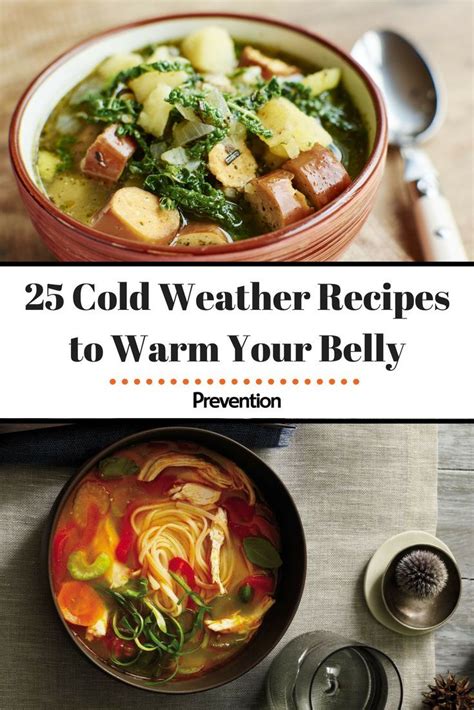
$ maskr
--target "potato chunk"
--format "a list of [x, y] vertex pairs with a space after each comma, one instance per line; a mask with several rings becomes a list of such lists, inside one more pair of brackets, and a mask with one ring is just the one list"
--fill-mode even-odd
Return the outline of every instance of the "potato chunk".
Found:
[[178, 49], [171, 45], [161, 45], [155, 49], [151, 55], [146, 59], [146, 63], [152, 63], [164, 60], [183, 63], [188, 63], [187, 59], [179, 55]]
[[177, 87], [185, 81], [188, 75], [185, 71], [165, 72], [151, 71], [153, 72], [147, 72], [129, 82], [129, 86], [138, 101], [143, 104], [153, 91], [159, 86], [165, 85], [171, 89]]
[[308, 116], [287, 99], [283, 97], [279, 97], [269, 100], [258, 112], [258, 116], [264, 126], [272, 131], [272, 137], [262, 139], [269, 147], [271, 152], [281, 157], [294, 158], [302, 151], [308, 150], [316, 143], [326, 146], [332, 142], [331, 136], [318, 122], [315, 118]]
[[334, 199], [347, 187], [351, 184], [351, 179], [341, 162], [335, 157], [331, 151], [316, 143], [311, 150], [303, 152], [296, 158], [285, 163], [282, 167], [294, 175], [294, 183], [299, 190], [305, 194], [311, 204], [319, 210]]
[[178, 231], [180, 224], [180, 216], [178, 210], [168, 210], [161, 208], [159, 198], [152, 194], [137, 187], [124, 187], [115, 192], [108, 204], [96, 215], [92, 222], [92, 226], [99, 230], [117, 237], [133, 239], [154, 244], [169, 244]]
[[264, 54], [256, 48], [247, 45], [242, 52], [239, 61], [239, 66], [257, 66], [261, 68], [262, 78], [269, 79], [273, 76], [280, 76], [285, 77], [300, 73], [300, 69], [296, 65], [291, 65], [279, 59], [270, 57]]
[[284, 227], [309, 215], [313, 210], [307, 203], [304, 195], [293, 187], [292, 181], [293, 177], [292, 173], [284, 170], [275, 170], [261, 177], [253, 179], [245, 188], [245, 197], [254, 211], [259, 222], [266, 228], [274, 230]]
[[327, 68], [304, 77], [301, 82], [304, 86], [309, 87], [313, 96], [332, 89], [336, 87], [339, 83], [341, 78], [341, 70], [338, 68]]
[[55, 154], [46, 150], [41, 150], [38, 152], [37, 167], [39, 175], [44, 182], [51, 182], [55, 176], [57, 168], [61, 161], [61, 159]]
[[258, 116], [266, 128], [270, 129], [273, 134], [271, 138], [264, 139], [273, 153], [282, 157], [295, 149], [299, 151], [311, 147], [315, 142], [319, 142], [323, 145], [328, 145], [332, 140], [330, 134], [312, 117], [308, 116], [287, 99], [283, 97], [276, 97], [267, 102], [258, 112]]
[[217, 26], [209, 26], [194, 32], [187, 36], [183, 41], [181, 45], [181, 52], [193, 65], [198, 70], [202, 72], [219, 73], [229, 73], [235, 68], [236, 62], [234, 43], [228, 31], [221, 27]]
[[172, 107], [166, 100], [171, 90], [185, 81], [188, 75], [185, 71], [169, 72], [161, 72], [153, 71], [144, 74], [129, 82], [129, 86], [139, 102], [143, 104], [143, 108], [137, 121], [145, 130], [160, 139], [165, 130]]
[[180, 246], [193, 247], [228, 244], [233, 240], [217, 224], [209, 223], [192, 222], [187, 225], [178, 235], [173, 242], [171, 246]]
[[105, 80], [113, 78], [120, 72], [141, 64], [143, 61], [142, 57], [136, 53], [124, 53], [122, 54], [116, 54], [109, 57], [100, 64], [97, 71], [101, 78]]
[[224, 187], [229, 187], [239, 189], [243, 189], [246, 184], [257, 175], [257, 163], [252, 153], [244, 141], [234, 141], [227, 139], [213, 146], [209, 153], [208, 158], [208, 166], [211, 173], [221, 182]]
[[150, 94], [143, 103], [143, 109], [140, 114], [138, 120], [138, 124], [147, 132], [158, 138], [162, 137], [165, 130], [172, 107], [166, 100], [172, 88], [165, 84], [159, 84]]

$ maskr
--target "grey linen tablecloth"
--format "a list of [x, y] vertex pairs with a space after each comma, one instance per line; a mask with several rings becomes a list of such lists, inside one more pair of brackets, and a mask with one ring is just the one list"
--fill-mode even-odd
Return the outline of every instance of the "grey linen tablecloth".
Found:
[[[300, 425], [288, 449], [267, 449], [260, 452], [288, 486], [301, 513], [306, 532], [309, 557], [307, 584], [299, 610], [283, 642], [309, 629], [329, 629], [353, 639], [365, 641], [388, 653], [399, 666], [404, 680], [406, 710], [420, 708], [420, 692], [435, 672], [433, 636], [409, 638], [396, 635], [375, 622], [366, 608], [362, 587], [364, 569], [373, 552], [387, 538], [406, 529], [420, 529], [435, 533], [437, 513], [437, 450], [436, 427], [431, 425]], [[66, 638], [53, 610], [41, 571], [40, 542], [46, 514], [72, 469], [0, 465], [0, 631], [0, 710], [40, 710], [44, 709], [95, 710], [132, 708], [170, 710], [220, 710], [229, 707], [245, 710], [265, 710], [264, 679], [270, 658], [238, 681], [222, 688], [195, 696], [169, 698], [133, 689], [112, 680], [81, 657]]]

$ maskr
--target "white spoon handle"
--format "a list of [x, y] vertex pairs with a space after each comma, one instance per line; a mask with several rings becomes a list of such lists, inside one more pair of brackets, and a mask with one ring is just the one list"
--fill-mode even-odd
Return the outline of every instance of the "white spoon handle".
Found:
[[405, 177], [407, 181], [413, 206], [414, 214], [424, 259], [428, 261], [468, 261], [457, 225], [449, 203], [440, 190], [436, 172], [425, 152], [416, 147], [402, 148], [402, 153], [405, 163]]
[[437, 262], [444, 261], [467, 261], [467, 257], [457, 225], [448, 200], [442, 194], [432, 195], [420, 195], [416, 189], [416, 195], [413, 202], [414, 214], [423, 254], [425, 260]]

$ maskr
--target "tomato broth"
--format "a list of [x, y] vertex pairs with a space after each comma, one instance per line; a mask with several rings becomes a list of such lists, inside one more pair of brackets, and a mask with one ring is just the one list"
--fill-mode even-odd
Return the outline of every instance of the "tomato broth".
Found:
[[50, 558], [53, 589], [60, 612], [76, 636], [96, 655], [115, 668], [157, 684], [203, 674], [227, 662], [249, 642], [273, 604], [278, 572], [281, 565], [279, 532], [272, 513], [246, 474], [234, 463], [216, 453], [189, 443], [156, 442], [133, 445], [102, 460], [80, 480], [65, 502], [53, 531]]

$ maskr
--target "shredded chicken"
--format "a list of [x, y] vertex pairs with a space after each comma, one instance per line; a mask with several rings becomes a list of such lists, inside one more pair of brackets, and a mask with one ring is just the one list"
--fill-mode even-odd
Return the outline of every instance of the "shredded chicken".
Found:
[[113, 561], [111, 566], [106, 574], [106, 576], [109, 581], [111, 589], [122, 586], [127, 583], [131, 575], [131, 571], [129, 567], [121, 562]]
[[103, 615], [91, 626], [87, 627], [86, 632], [86, 639], [90, 641], [96, 638], [102, 637], [106, 635], [108, 619], [108, 612], [105, 608]]
[[212, 631], [220, 633], [244, 633], [253, 631], [260, 625], [265, 614], [275, 601], [272, 597], [266, 595], [255, 609], [249, 615], [244, 615], [240, 613], [236, 613], [230, 616], [215, 620], [211, 619], [206, 619], [205, 624]]
[[220, 497], [221, 493], [215, 489], [196, 483], [187, 483], [174, 487], [170, 492], [170, 496], [172, 500], [185, 500], [196, 505], [203, 505], [203, 506], [217, 503]]
[[227, 517], [226, 513], [223, 509], [219, 508], [216, 514], [215, 519], [209, 531], [209, 535], [211, 542], [211, 553], [210, 557], [211, 565], [212, 581], [218, 585], [220, 594], [225, 594], [227, 590], [223, 584], [220, 577], [220, 552], [225, 539], [224, 531], [227, 526]]

